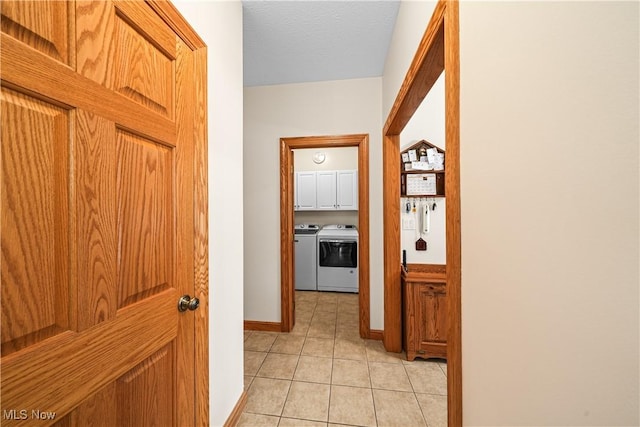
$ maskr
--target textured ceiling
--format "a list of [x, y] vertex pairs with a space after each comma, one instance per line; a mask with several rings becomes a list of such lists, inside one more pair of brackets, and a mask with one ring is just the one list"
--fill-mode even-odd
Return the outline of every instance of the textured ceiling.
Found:
[[254, 86], [358, 78], [381, 76], [399, 6], [399, 1], [309, 1], [243, 0], [244, 86]]

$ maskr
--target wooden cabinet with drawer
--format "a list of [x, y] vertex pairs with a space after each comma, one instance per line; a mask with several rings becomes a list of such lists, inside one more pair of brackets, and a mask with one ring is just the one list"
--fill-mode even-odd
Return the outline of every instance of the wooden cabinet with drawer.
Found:
[[413, 360], [417, 357], [424, 358], [446, 358], [447, 348], [446, 338], [448, 325], [447, 300], [446, 269], [445, 265], [415, 264], [408, 264], [402, 273], [403, 310], [403, 344], [408, 360]]

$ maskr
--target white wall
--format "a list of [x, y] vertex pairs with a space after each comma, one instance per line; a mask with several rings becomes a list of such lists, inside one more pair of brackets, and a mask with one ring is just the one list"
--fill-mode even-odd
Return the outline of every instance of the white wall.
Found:
[[[400, 6], [393, 35], [386, 61], [383, 79], [383, 122], [385, 121], [392, 106], [436, 5], [436, 1], [403, 1]], [[424, 139], [445, 150], [444, 114], [444, 78], [440, 77], [402, 132], [400, 144], [401, 150], [421, 140]], [[431, 214], [431, 232], [422, 238], [427, 241], [427, 251], [415, 251], [416, 229], [406, 230], [402, 228], [403, 220], [416, 217], [411, 213], [404, 213], [404, 205], [407, 200], [401, 199], [400, 204], [401, 250], [407, 250], [407, 263], [446, 264], [445, 225], [445, 199], [437, 199], [438, 208]]]
[[[319, 149], [297, 149], [293, 150], [294, 154], [294, 170], [297, 171], [346, 170], [344, 169], [358, 170], [358, 147], [337, 147], [339, 148]], [[325, 154], [325, 159], [322, 163], [318, 164], [313, 161], [314, 153], [321, 152]]]
[[244, 247], [245, 265], [245, 319], [250, 320], [280, 322], [280, 258], [279, 141], [280, 137], [313, 136], [362, 133], [369, 133], [370, 201], [371, 328], [382, 329], [383, 310], [382, 301], [383, 283], [382, 212], [381, 108], [382, 102], [380, 78], [370, 78], [313, 83], [252, 87], [244, 88], [244, 167], [245, 243]]
[[243, 209], [242, 186], [243, 174], [242, 151], [243, 144], [242, 113], [242, 10], [240, 2], [194, 2], [173, 0], [176, 6], [208, 45], [209, 197], [209, 345], [210, 423], [214, 426], [222, 426], [228, 417], [243, 391], [243, 258]]
[[[444, 74], [443, 72], [400, 134], [400, 149], [403, 150], [421, 140], [426, 140], [446, 151], [445, 138], [445, 112]], [[408, 230], [403, 227], [403, 221], [408, 218], [416, 218], [414, 213], [405, 213], [405, 206], [407, 199], [402, 199], [400, 212], [401, 220], [401, 250], [406, 250], [408, 263], [439, 264], [446, 264], [446, 198], [436, 198], [437, 209], [430, 212], [430, 232], [422, 237], [427, 243], [427, 251], [415, 251], [415, 243], [417, 239], [416, 230]], [[426, 23], [422, 25], [426, 27]]]
[[639, 105], [639, 4], [635, 2], [460, 2], [461, 90], [462, 305], [464, 425], [639, 425], [639, 211]]
[[[294, 168], [295, 172], [302, 171], [345, 170], [358, 170], [358, 147], [337, 147], [339, 148], [321, 149], [294, 149]], [[294, 220], [295, 224], [316, 224], [321, 226], [329, 224], [358, 224], [358, 211], [296, 211], [294, 215]], [[317, 164], [313, 161], [314, 154], [321, 151], [326, 157], [324, 162]]]
[[384, 123], [394, 102], [421, 40], [437, 1], [402, 1], [397, 16], [392, 39], [388, 50], [383, 77], [383, 103], [382, 110]]
[[[407, 263], [434, 264], [446, 264], [446, 198], [439, 197], [433, 198], [426, 197], [421, 199], [411, 198], [401, 198], [399, 210], [401, 233], [401, 251], [406, 250]], [[429, 233], [416, 234], [420, 229], [420, 223], [415, 215], [420, 215], [420, 206], [422, 202], [431, 205], [435, 201], [436, 205], [436, 209], [430, 211], [430, 222]], [[427, 242], [427, 251], [415, 251], [415, 243], [419, 236]], [[406, 204], [408, 201], [412, 207], [415, 201], [417, 208], [417, 213], [412, 212], [406, 213]], [[408, 220], [413, 223], [413, 229], [405, 228], [404, 222]], [[401, 253], [397, 258], [401, 261]]]

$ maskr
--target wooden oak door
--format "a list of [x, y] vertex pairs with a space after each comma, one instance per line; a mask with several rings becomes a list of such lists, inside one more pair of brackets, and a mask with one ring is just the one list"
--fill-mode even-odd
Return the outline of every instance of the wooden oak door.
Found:
[[[196, 48], [183, 33], [173, 31], [181, 18], [170, 5], [151, 2], [81, 1], [2, 1], [1, 47], [2, 110], [1, 173], [2, 372], [1, 385], [2, 425], [186, 426], [205, 423], [197, 409], [207, 405], [198, 376], [208, 376], [206, 369], [196, 373], [197, 360], [205, 350], [196, 326], [206, 314], [206, 280], [194, 280], [206, 238], [206, 226], [202, 221], [196, 198], [205, 194], [197, 171], [206, 128], [205, 106], [206, 48]], [[201, 297], [204, 306], [196, 311], [178, 312], [178, 299], [185, 294]]]

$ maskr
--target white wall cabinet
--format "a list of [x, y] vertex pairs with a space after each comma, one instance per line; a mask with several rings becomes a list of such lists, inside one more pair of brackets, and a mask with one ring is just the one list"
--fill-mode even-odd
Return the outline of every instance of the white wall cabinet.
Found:
[[358, 181], [357, 183], [358, 176], [356, 170], [339, 170], [335, 172], [337, 176], [336, 189], [336, 195], [337, 209], [342, 210], [358, 210]]
[[314, 211], [345, 210], [358, 210], [358, 195], [357, 170], [338, 170], [336, 171], [304, 171], [295, 173], [294, 188], [294, 210], [299, 211], [305, 210]]
[[357, 170], [340, 170], [336, 171], [317, 171], [316, 192], [317, 210], [357, 210], [358, 206], [357, 202], [358, 198], [357, 189]]
[[317, 209], [320, 210], [336, 210], [336, 171], [317, 171], [316, 191]]
[[295, 172], [294, 191], [294, 210], [316, 210], [316, 178], [317, 180], [316, 172], [312, 171], [308, 172]]

